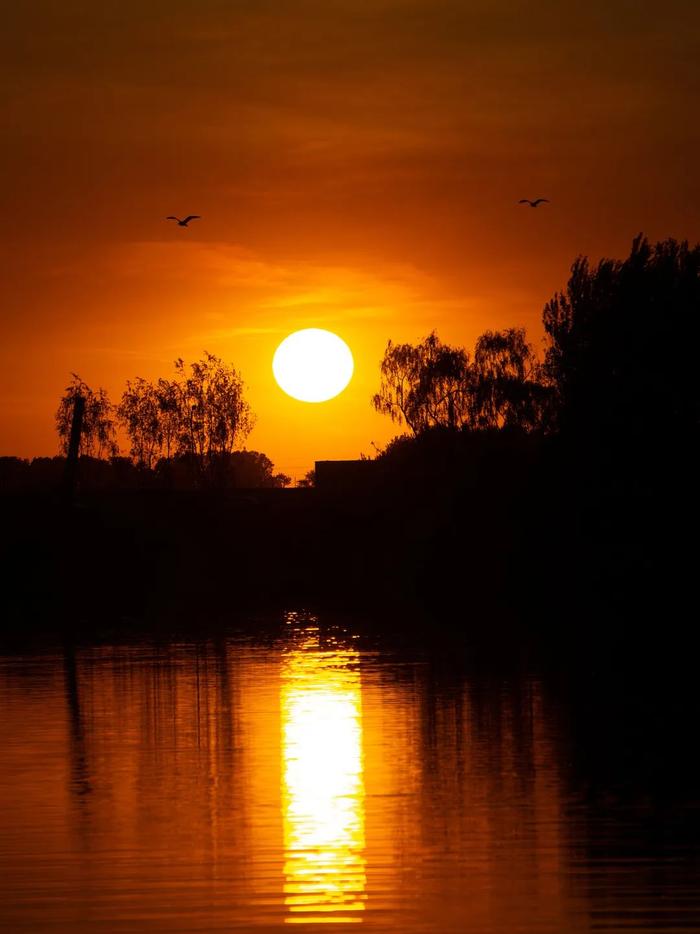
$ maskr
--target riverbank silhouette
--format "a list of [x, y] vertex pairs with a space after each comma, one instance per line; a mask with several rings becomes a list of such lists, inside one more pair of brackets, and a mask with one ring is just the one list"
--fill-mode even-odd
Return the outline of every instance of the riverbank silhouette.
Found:
[[[575, 262], [567, 288], [546, 305], [543, 318], [548, 345], [541, 363], [519, 329], [481, 335], [473, 356], [430, 335], [417, 345], [388, 343], [373, 406], [409, 429], [372, 460], [343, 465], [317, 464], [315, 489], [275, 489], [288, 482], [264, 455], [231, 450], [251, 424], [239, 372], [211, 355], [192, 365], [188, 378], [180, 360], [175, 381], [131, 384], [121, 407], [130, 418], [134, 461], [81, 459], [82, 479], [72, 500], [36, 478], [61, 470], [60, 460], [28, 465], [5, 459], [3, 509], [6, 519], [2, 550], [9, 618], [31, 625], [88, 625], [98, 617], [153, 619], [197, 609], [218, 613], [232, 607], [272, 605], [392, 606], [425, 620], [426, 613], [450, 626], [480, 628], [482, 639], [502, 637], [504, 622], [487, 632], [482, 620], [490, 613], [525, 634], [541, 632], [553, 640], [615, 641], [621, 646], [677, 640], [679, 652], [689, 631], [683, 601], [694, 606], [695, 538], [700, 519], [698, 493], [700, 394], [695, 359], [700, 340], [700, 248], [670, 240], [653, 246], [640, 236], [626, 261]], [[111, 442], [108, 405], [98, 391], [94, 396], [91, 443]], [[223, 422], [208, 417], [204, 402], [212, 379], [218, 384], [217, 412], [229, 397], [238, 403]], [[162, 419], [175, 411], [177, 430], [169, 441]], [[657, 627], [643, 633], [642, 619], [653, 609]], [[59, 427], [65, 441], [70, 431], [63, 405]], [[172, 443], [175, 455], [155, 456]], [[163, 405], [174, 394], [177, 406]]]

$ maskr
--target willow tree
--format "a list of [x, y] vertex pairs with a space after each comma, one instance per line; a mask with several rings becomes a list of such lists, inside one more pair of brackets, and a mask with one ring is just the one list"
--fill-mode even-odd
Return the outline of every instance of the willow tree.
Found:
[[240, 374], [233, 366], [226, 364], [215, 355], [205, 352], [204, 357], [188, 366], [181, 358], [175, 362], [176, 378], [173, 392], [177, 400], [178, 416], [178, 430], [177, 445], [180, 453], [193, 454], [206, 465], [219, 455], [229, 454], [247, 438], [255, 423], [255, 418], [244, 394], [245, 385]]
[[55, 420], [61, 454], [67, 455], [70, 439], [72, 421], [76, 398], [80, 396], [85, 401], [79, 450], [80, 455], [99, 458], [115, 456], [118, 452], [118, 448], [113, 407], [106, 391], [100, 387], [95, 391], [74, 372], [71, 383], [66, 387], [55, 415]]
[[140, 377], [128, 382], [117, 411], [120, 420], [130, 440], [131, 454], [137, 464], [150, 468], [163, 458], [168, 461], [175, 455], [187, 457], [200, 473], [211, 472], [216, 461], [220, 463], [245, 441], [254, 424], [254, 417], [244, 394], [245, 387], [241, 376], [235, 368], [212, 354], [206, 352], [202, 359], [189, 365], [179, 358], [175, 363], [175, 379], [160, 378], [155, 384]]
[[521, 328], [512, 328], [501, 331], [486, 331], [477, 339], [472, 367], [472, 397], [474, 426], [481, 428], [517, 427], [526, 430], [531, 430], [542, 426], [551, 392], [544, 383], [542, 367], [538, 361], [532, 345], [527, 342], [525, 330]]
[[375, 410], [390, 417], [393, 421], [405, 425], [415, 434], [436, 426], [456, 428], [468, 423], [470, 418], [470, 371], [468, 354], [462, 348], [454, 348], [442, 343], [434, 331], [433, 332], [417, 344], [395, 344], [389, 339], [380, 367], [380, 390], [371, 398]]
[[443, 344], [434, 332], [418, 344], [395, 344], [389, 341], [381, 364], [379, 392], [372, 398], [374, 409], [405, 425], [416, 435], [431, 427], [483, 429], [517, 428], [528, 431], [544, 426], [552, 392], [544, 382], [542, 366], [538, 362], [532, 346], [527, 342], [524, 329], [511, 328], [503, 331], [486, 331], [477, 341], [472, 362], [464, 349]]
[[163, 446], [163, 437], [162, 416], [158, 392], [155, 385], [138, 376], [134, 381], [128, 381], [117, 411], [118, 418], [124, 426], [130, 440], [132, 458], [139, 465], [150, 469], [161, 454]]

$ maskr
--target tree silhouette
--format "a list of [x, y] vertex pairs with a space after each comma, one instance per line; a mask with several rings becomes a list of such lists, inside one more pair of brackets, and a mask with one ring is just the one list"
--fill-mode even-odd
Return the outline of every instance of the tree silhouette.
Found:
[[181, 358], [175, 364], [177, 376], [173, 395], [177, 400], [178, 422], [177, 445], [180, 453], [189, 453], [197, 456], [204, 467], [208, 467], [216, 455], [231, 453], [236, 445], [242, 443], [253, 428], [255, 418], [244, 396], [244, 383], [237, 370], [206, 351], [202, 359], [191, 364], [188, 373], [187, 366]]
[[283, 473], [275, 473], [273, 463], [267, 455], [257, 451], [242, 450], [228, 453], [212, 455], [206, 476], [203, 478], [201, 460], [194, 454], [178, 454], [170, 459], [162, 458], [156, 466], [156, 475], [166, 479], [169, 486], [174, 489], [189, 490], [200, 488], [204, 479], [209, 487], [220, 489], [277, 489], [287, 487], [291, 482], [291, 478]]
[[224, 481], [229, 469], [225, 458], [246, 439], [254, 424], [254, 417], [244, 395], [244, 384], [239, 373], [214, 355], [205, 352], [204, 357], [188, 366], [181, 358], [175, 362], [176, 376], [171, 380], [162, 378], [152, 383], [140, 377], [128, 382], [117, 411], [118, 416], [130, 439], [132, 457], [138, 465], [151, 469], [157, 464], [163, 473], [163, 462], [168, 463], [175, 454], [190, 458], [187, 463], [200, 474], [217, 475]]
[[528, 430], [541, 427], [547, 402], [551, 394], [548, 388], [543, 383], [544, 374], [532, 347], [526, 340], [525, 330], [521, 328], [511, 328], [500, 332], [487, 331], [478, 338], [474, 353], [472, 386], [474, 424], [480, 428], [517, 427]]
[[229, 460], [236, 486], [240, 488], [283, 488], [291, 484], [291, 478], [283, 473], [274, 473], [274, 464], [268, 456], [260, 452], [244, 450], [235, 452], [230, 455], [221, 455]]
[[380, 391], [373, 396], [372, 402], [375, 409], [400, 424], [404, 422], [415, 435], [434, 425], [456, 428], [470, 421], [470, 382], [469, 359], [465, 350], [444, 345], [433, 331], [417, 345], [395, 344], [389, 339], [380, 368]]
[[66, 387], [55, 416], [56, 427], [59, 437], [59, 446], [62, 453], [67, 456], [76, 396], [81, 396], [85, 401], [79, 455], [101, 458], [105, 456], [116, 456], [118, 449], [114, 417], [114, 409], [105, 390], [101, 387], [94, 391], [74, 372], [72, 382]]
[[315, 470], [312, 468], [305, 473], [304, 477], [298, 480], [296, 485], [300, 488], [314, 488], [316, 484]]
[[623, 262], [605, 259], [592, 268], [585, 256], [575, 260], [565, 292], [557, 293], [544, 309], [543, 322], [549, 342], [544, 365], [556, 393], [558, 428], [569, 436], [619, 446], [627, 439], [640, 438], [652, 432], [674, 437], [696, 435], [700, 424], [700, 384], [697, 378], [697, 354], [700, 343], [700, 249], [671, 239], [652, 245], [640, 234], [633, 242], [630, 256]]
[[131, 443], [131, 456], [138, 465], [151, 469], [157, 460], [163, 449], [164, 437], [160, 399], [157, 388], [143, 378], [139, 377], [132, 381], [128, 381], [117, 411], [118, 418], [125, 427]]
[[513, 328], [499, 332], [487, 331], [477, 341], [472, 363], [466, 350], [443, 344], [434, 331], [417, 345], [388, 342], [382, 362], [380, 390], [372, 399], [375, 410], [405, 424], [416, 435], [432, 427], [478, 429], [514, 427], [527, 431], [542, 427], [551, 392], [544, 383], [544, 372], [526, 338], [524, 329]]
[[544, 364], [555, 393], [554, 428], [558, 435], [557, 458], [550, 473], [555, 483], [557, 539], [571, 541], [574, 558], [557, 567], [562, 580], [575, 573], [574, 586], [595, 581], [628, 602], [633, 595], [660, 593], [666, 602], [672, 593], [683, 593], [695, 576], [695, 553], [686, 543], [696, 534], [700, 513], [697, 491], [700, 439], [700, 384], [696, 362], [700, 340], [700, 249], [671, 239], [652, 245], [641, 235], [634, 239], [630, 255], [622, 261], [605, 259], [592, 267], [584, 256], [574, 262], [566, 288], [546, 305], [543, 319], [548, 342]]
[[158, 403], [159, 423], [161, 446], [160, 452], [168, 460], [176, 450], [179, 433], [180, 415], [179, 405], [180, 395], [177, 381], [160, 378], [154, 388]]

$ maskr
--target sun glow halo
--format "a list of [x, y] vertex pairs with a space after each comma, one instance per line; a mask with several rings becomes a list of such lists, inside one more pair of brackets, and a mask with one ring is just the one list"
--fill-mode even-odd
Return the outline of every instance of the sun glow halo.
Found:
[[347, 344], [337, 335], [329, 331], [316, 328], [308, 328], [290, 334], [278, 347], [274, 355], [272, 365], [274, 377], [282, 390], [295, 399], [306, 402], [322, 402], [332, 399], [346, 388], [352, 377], [354, 365], [352, 354]]

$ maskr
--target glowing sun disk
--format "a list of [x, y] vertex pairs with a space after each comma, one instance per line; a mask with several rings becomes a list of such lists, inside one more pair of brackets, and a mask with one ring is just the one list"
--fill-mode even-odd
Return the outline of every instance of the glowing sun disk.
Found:
[[323, 329], [309, 328], [292, 333], [279, 345], [274, 355], [272, 365], [274, 377], [282, 390], [295, 399], [306, 402], [324, 402], [336, 396], [346, 388], [352, 376], [354, 367], [352, 354], [346, 343], [334, 333]]

